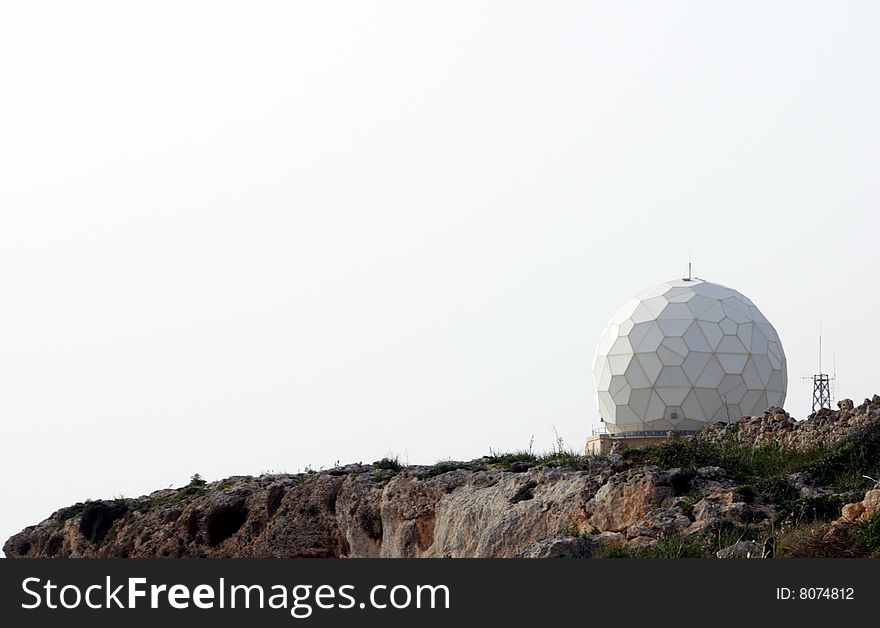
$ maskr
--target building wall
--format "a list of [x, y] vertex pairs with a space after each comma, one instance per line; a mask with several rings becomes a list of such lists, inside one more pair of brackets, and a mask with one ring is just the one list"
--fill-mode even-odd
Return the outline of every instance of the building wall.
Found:
[[597, 434], [588, 437], [586, 445], [586, 450], [588, 454], [597, 455], [608, 455], [611, 451], [612, 445], [617, 443], [621, 449], [644, 446], [669, 441], [672, 437], [667, 435], [659, 436], [616, 437], [609, 434]]

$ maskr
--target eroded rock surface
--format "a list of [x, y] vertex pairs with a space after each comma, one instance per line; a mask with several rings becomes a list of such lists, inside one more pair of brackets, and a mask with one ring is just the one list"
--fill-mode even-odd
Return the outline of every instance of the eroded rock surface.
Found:
[[[140, 498], [90, 502], [62, 509], [9, 539], [3, 549], [8, 557], [584, 557], [609, 544], [640, 548], [669, 536], [704, 535], [725, 526], [746, 529], [772, 521], [777, 505], [751, 487], [741, 486], [720, 466], [663, 469], [655, 465], [640, 466], [620, 454], [606, 458], [578, 457], [574, 469], [559, 462], [516, 461], [498, 465], [489, 460], [421, 466], [350, 465], [316, 473], [229, 478], [220, 482], [158, 491]], [[731, 424], [710, 426], [695, 438], [718, 442], [728, 439], [749, 448], [771, 442], [795, 450], [818, 444], [831, 445], [880, 418], [880, 395], [857, 406], [843, 399], [837, 411], [824, 410], [799, 423], [778, 407]], [[880, 509], [880, 489], [845, 507], [836, 529], [862, 521]], [[794, 495], [804, 499], [826, 498], [830, 490], [814, 484], [809, 474], [798, 472], [783, 478]], [[727, 553], [741, 555], [742, 546]]]

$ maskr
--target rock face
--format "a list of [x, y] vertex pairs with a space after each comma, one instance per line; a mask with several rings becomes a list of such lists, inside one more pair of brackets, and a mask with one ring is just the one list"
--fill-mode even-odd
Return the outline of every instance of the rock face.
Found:
[[753, 417], [743, 417], [738, 421], [727, 424], [719, 422], [708, 427], [699, 433], [698, 438], [716, 442], [730, 439], [747, 446], [755, 446], [767, 443], [776, 443], [783, 446], [798, 449], [805, 449], [819, 445], [830, 445], [840, 441], [857, 428], [880, 419], [880, 395], [874, 395], [872, 399], [865, 399], [861, 405], [855, 406], [852, 400], [845, 399], [838, 402], [838, 410], [822, 409], [802, 421], [797, 421], [781, 408], [770, 408], [761, 415]]
[[108, 557], [185, 557], [373, 557], [516, 556], [563, 531], [583, 532], [587, 515], [585, 507], [612, 472], [605, 463], [580, 471], [533, 467], [524, 472], [455, 469], [441, 474], [428, 467], [411, 467], [397, 473], [360, 465], [315, 474], [231, 478], [219, 483], [160, 491], [138, 499], [86, 503], [56, 512], [50, 518], [13, 536], [3, 548], [7, 556]]
[[837, 525], [857, 524], [868, 520], [880, 511], [880, 489], [874, 489], [866, 492], [864, 499], [860, 502], [851, 503], [847, 504], [842, 508], [841, 517], [833, 523]]
[[718, 558], [756, 558], [762, 556], [761, 551], [762, 549], [756, 541], [739, 541], [732, 545], [719, 550], [716, 554]]
[[[707, 493], [700, 503], [713, 499], [729, 506], [730, 482], [716, 480], [716, 469], [694, 473], [649, 467], [616, 471], [610, 462], [595, 460], [584, 470], [533, 467], [521, 472], [492, 469], [453, 469], [442, 473], [431, 467], [409, 467], [397, 473], [359, 465], [313, 474], [231, 478], [220, 483], [159, 491], [138, 499], [90, 502], [63, 509], [11, 538], [3, 548], [7, 556], [82, 557], [452, 557], [585, 556], [606, 543], [646, 545], [669, 533], [701, 529], [711, 519], [726, 516], [724, 508], [685, 509], [681, 492], [698, 489]], [[756, 508], [743, 503], [741, 509]]]
[[[585, 557], [610, 544], [630, 548], [650, 546], [671, 535], [705, 537], [724, 526], [747, 530], [773, 520], [776, 510], [773, 501], [734, 480], [725, 469], [716, 466], [665, 469], [652, 465], [639, 466], [618, 454], [607, 458], [580, 457], [572, 469], [548, 463], [515, 461], [505, 466], [483, 461], [388, 469], [372, 465], [351, 465], [317, 473], [230, 478], [220, 482], [162, 490], [140, 498], [90, 502], [65, 508], [7, 540], [2, 550], [10, 557]], [[747, 447], [773, 442], [795, 449], [838, 442], [855, 429], [880, 418], [880, 395], [857, 407], [845, 399], [837, 412], [822, 411], [799, 423], [778, 407], [732, 424], [711, 426], [694, 438], [718, 442], [729, 438]], [[864, 501], [846, 505], [835, 530], [864, 520], [880, 509], [880, 489], [867, 492]], [[782, 478], [789, 490], [802, 498], [826, 498], [830, 489], [814, 486], [808, 474], [794, 473]], [[751, 546], [726, 547], [723, 556], [755, 555]]]
[[[13, 537], [3, 546], [6, 556], [73, 557], [561, 557], [585, 556], [605, 544], [645, 546], [670, 533], [699, 532], [715, 522], [730, 519], [764, 507], [739, 500], [717, 467], [690, 471], [652, 467], [618, 470], [608, 461], [594, 460], [583, 470], [532, 467], [520, 472], [491, 469], [442, 469], [414, 466], [395, 472], [358, 465], [311, 474], [232, 478], [213, 484], [158, 491], [139, 499], [91, 502], [64, 509]], [[696, 490], [701, 498], [692, 508], [686, 503]]]
[[866, 492], [862, 501], [845, 504], [842, 508], [841, 516], [832, 522], [813, 531], [812, 537], [822, 543], [834, 546], [843, 546], [843, 556], [851, 548], [855, 549], [857, 545], [854, 541], [852, 532], [865, 523], [880, 512], [880, 488], [875, 488]]

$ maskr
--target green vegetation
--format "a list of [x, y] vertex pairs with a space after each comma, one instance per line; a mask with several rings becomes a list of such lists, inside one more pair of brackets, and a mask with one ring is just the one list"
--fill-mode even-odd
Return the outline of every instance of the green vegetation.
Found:
[[56, 516], [60, 522], [64, 522], [77, 516], [81, 515], [85, 508], [87, 503], [90, 503], [90, 499], [85, 502], [80, 502], [68, 507], [62, 508], [57, 511]]
[[515, 464], [524, 464], [529, 466], [533, 466], [539, 461], [539, 457], [534, 454], [529, 450], [521, 450], [505, 453], [494, 452], [490, 447], [490, 454], [479, 459], [479, 461], [488, 465], [504, 469], [508, 469]]
[[683, 500], [680, 506], [684, 513], [692, 518], [694, 506], [702, 500], [706, 495], [702, 492], [698, 491], [694, 491], [683, 497]]
[[176, 490], [173, 494], [139, 499], [132, 504], [132, 509], [139, 512], [146, 512], [155, 508], [171, 505], [183, 504], [195, 498], [203, 495], [207, 492], [207, 488], [203, 485], [190, 485]]
[[845, 440], [837, 444], [824, 455], [804, 468], [818, 484], [833, 487], [839, 490], [853, 490], [869, 488], [874, 482], [864, 476], [880, 477], [880, 420], [854, 430]]
[[[654, 465], [665, 469], [682, 468], [686, 472], [701, 467], [721, 467], [740, 484], [735, 489], [744, 502], [753, 503], [759, 500], [773, 505], [776, 516], [760, 525], [722, 525], [700, 537], [672, 535], [649, 547], [633, 549], [614, 545], [601, 548], [593, 555], [600, 557], [666, 558], [671, 557], [714, 557], [717, 551], [744, 539], [756, 541], [761, 547], [770, 546], [777, 556], [806, 557], [839, 557], [880, 556], [880, 513], [853, 527], [832, 527], [829, 522], [838, 518], [844, 505], [863, 499], [865, 490], [874, 486], [873, 478], [880, 477], [880, 421], [856, 429], [845, 440], [830, 446], [818, 446], [805, 450], [790, 449], [771, 443], [754, 447], [743, 446], [732, 440], [719, 443], [690, 438], [624, 451], [623, 462], [631, 466]], [[815, 484], [832, 492], [803, 497], [787, 476], [801, 472]], [[704, 495], [683, 486], [681, 507], [688, 515]]]
[[[866, 489], [873, 483], [864, 476], [877, 477], [880, 473], [880, 421], [858, 428], [845, 440], [832, 446], [818, 446], [805, 450], [797, 450], [770, 443], [754, 447], [745, 446], [733, 441], [715, 443], [701, 439], [687, 438], [623, 452], [623, 459], [634, 465], [656, 465], [665, 469], [677, 467], [688, 468], [715, 466], [723, 468], [737, 480], [749, 485], [757, 479], [774, 480], [795, 472], [807, 472], [817, 485], [831, 487], [840, 492]], [[773, 489], [771, 485], [764, 485], [764, 489]]]
[[537, 462], [537, 466], [561, 467], [576, 470], [590, 469], [591, 457], [574, 452], [568, 449], [555, 451], [540, 457]]
[[817, 527], [813, 525], [799, 526], [790, 530], [783, 534], [780, 540], [779, 555], [787, 557], [802, 558], [826, 558], [867, 557], [871, 556], [871, 551], [866, 544], [861, 535], [861, 527], [850, 528], [846, 527], [833, 532], [829, 524]]
[[[877, 477], [880, 473], [880, 421], [860, 428], [844, 441], [831, 446], [817, 446], [807, 450], [796, 450], [770, 443], [751, 448], [732, 441], [716, 443], [690, 438], [624, 451], [623, 460], [632, 465], [655, 465], [665, 469], [679, 467], [687, 469], [710, 466], [722, 467], [740, 484], [736, 490], [748, 504], [761, 497], [775, 505], [777, 522], [789, 521], [792, 525], [814, 521], [826, 521], [839, 516], [842, 505], [862, 499], [864, 493], [873, 483], [867, 476]], [[803, 498], [792, 485], [787, 476], [804, 471], [816, 485], [829, 488], [835, 493]]]
[[589, 469], [592, 462], [600, 458], [580, 453], [566, 445], [564, 441], [556, 432], [554, 427], [555, 440], [553, 449], [549, 452], [541, 454], [533, 453], [533, 436], [527, 449], [506, 453], [496, 453], [490, 447], [490, 454], [473, 462], [483, 464], [490, 467], [506, 470], [524, 470], [530, 467], [556, 467], [577, 470]]
[[876, 512], [870, 519], [859, 525], [855, 532], [856, 536], [865, 546], [869, 550], [875, 554], [880, 553], [880, 512]]
[[828, 521], [839, 517], [843, 506], [849, 503], [860, 501], [864, 496], [863, 490], [844, 493], [824, 494], [811, 497], [801, 497], [796, 494], [774, 503], [777, 515], [776, 520], [782, 522], [786, 521], [795, 526], [807, 522]]
[[[601, 463], [599, 457], [581, 454], [567, 447], [558, 436], [551, 452], [533, 453], [531, 442], [528, 448], [505, 453], [493, 452], [472, 462], [441, 460], [425, 471], [430, 478], [459, 469], [473, 471], [496, 469], [518, 472], [539, 466], [579, 470], [599, 467], [617, 472], [648, 465], [677, 470], [668, 474], [677, 506], [693, 520], [695, 506], [707, 496], [695, 479], [699, 467], [719, 467], [738, 484], [733, 489], [741, 501], [755, 505], [734, 522], [720, 520], [702, 534], [669, 534], [650, 546], [635, 548], [612, 544], [597, 549], [592, 556], [602, 558], [696, 558], [715, 557], [718, 551], [744, 540], [753, 541], [769, 555], [799, 557], [834, 557], [867, 556], [880, 557], [880, 513], [854, 526], [832, 526], [829, 522], [839, 517], [844, 504], [860, 501], [880, 474], [880, 420], [852, 431], [846, 439], [833, 445], [818, 445], [804, 451], [783, 447], [774, 442], [749, 448], [731, 439], [718, 443], [696, 438], [683, 438], [641, 448], [624, 450], [619, 460], [610, 465]], [[147, 498], [86, 501], [58, 510], [55, 516], [61, 523], [77, 517], [81, 534], [95, 544], [112, 540], [128, 511], [143, 512], [160, 507], [184, 504], [207, 493], [208, 482], [197, 472], [186, 486]], [[380, 476], [384, 482], [405, 468], [397, 456], [389, 455], [373, 463], [373, 468], [390, 472]], [[829, 490], [804, 498], [791, 474], [799, 474], [804, 481]], [[531, 499], [535, 483], [526, 481], [508, 498], [512, 504]], [[212, 490], [226, 490], [238, 484], [231, 478], [210, 485]], [[317, 471], [308, 467], [291, 480], [301, 483]], [[569, 536], [578, 536], [578, 528], [572, 524], [559, 530]], [[764, 505], [772, 505], [773, 516], [768, 519]]]
[[428, 473], [428, 477], [433, 477], [459, 469], [474, 470], [479, 469], [479, 465], [474, 462], [466, 462], [447, 460], [440, 461], [431, 467]]
[[689, 468], [716, 466], [724, 469], [739, 481], [747, 481], [756, 478], [767, 478], [799, 471], [828, 455], [824, 447], [818, 447], [805, 451], [799, 451], [779, 446], [775, 443], [770, 443], [756, 447], [748, 447], [732, 441], [716, 443], [694, 438], [685, 438], [637, 449], [631, 449], [623, 451], [623, 460], [638, 465], [655, 465], [665, 469], [678, 467]]
[[709, 548], [706, 543], [692, 535], [688, 536], [674, 534], [663, 538], [653, 545], [637, 548], [628, 548], [621, 545], [611, 544], [603, 547], [593, 553], [593, 558], [701, 558], [714, 557], [714, 553]]
[[377, 469], [393, 471], [395, 473], [400, 471], [404, 468], [397, 456], [390, 457], [386, 456], [380, 460], [373, 463], [373, 467]]

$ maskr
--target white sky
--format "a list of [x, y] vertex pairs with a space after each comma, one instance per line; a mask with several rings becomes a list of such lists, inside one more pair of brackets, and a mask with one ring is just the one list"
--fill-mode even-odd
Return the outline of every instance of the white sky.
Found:
[[596, 419], [590, 371], [595, 343], [616, 308], [642, 288], [684, 274], [690, 250], [698, 276], [739, 289], [761, 307], [781, 335], [789, 361], [789, 411], [802, 418], [809, 410], [811, 388], [799, 379], [816, 368], [816, 334], [822, 320], [829, 362], [836, 352], [841, 395], [860, 399], [880, 390], [877, 373], [878, 151], [880, 144], [880, 5], [869, 2], [219, 2], [4, 2], [0, 15], [0, 415], [2, 425], [0, 541], [69, 503], [184, 484], [195, 471], [209, 478], [376, 460], [391, 452], [412, 463], [472, 458], [494, 450], [551, 447], [554, 424], [568, 444], [579, 447]]

